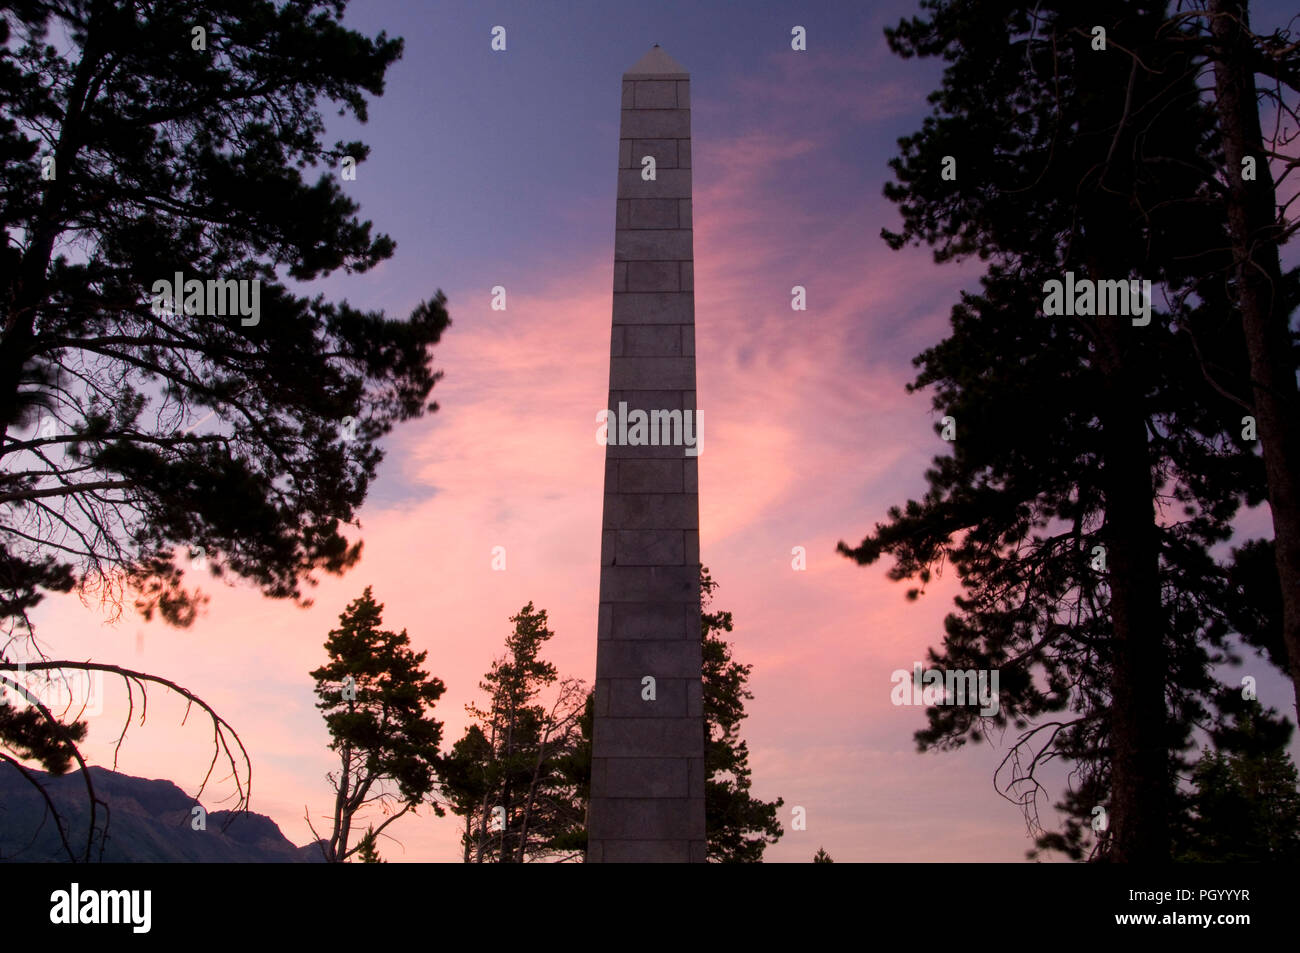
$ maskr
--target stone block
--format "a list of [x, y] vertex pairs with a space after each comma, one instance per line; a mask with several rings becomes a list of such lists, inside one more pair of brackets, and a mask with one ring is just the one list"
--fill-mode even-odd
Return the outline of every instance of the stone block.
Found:
[[703, 684], [701, 679], [692, 679], [687, 681], [685, 685], [686, 695], [686, 713], [688, 717], [703, 717]]
[[658, 261], [684, 260], [692, 258], [692, 230], [649, 229], [616, 230], [615, 241], [615, 259], [631, 261]]
[[[684, 531], [676, 530], [623, 530], [614, 532], [613, 549], [613, 564], [621, 566], [660, 566], [693, 565], [694, 562], [686, 559], [687, 550]], [[659, 463], [668, 463], [674, 461], [651, 461]]]
[[688, 80], [679, 80], [676, 82], [677, 90], [677, 107], [684, 109], [690, 109], [690, 94], [689, 90], [690, 84]]
[[[603, 647], [596, 676], [616, 682], [623, 691], [615, 690], [611, 695], [610, 712], [621, 717], [667, 717], [665, 713], [651, 709], [656, 702], [644, 702], [644, 710], [626, 704], [626, 693], [631, 680], [636, 680], [639, 699], [640, 680], [646, 676], [653, 676], [657, 680], [681, 682], [676, 689], [666, 688], [666, 692], [676, 691], [678, 702], [676, 716], [686, 717], [686, 697], [684, 691], [687, 681], [701, 679], [701, 641], [680, 639], [671, 641], [647, 640], [630, 640], [612, 641]], [[623, 700], [617, 703], [611, 700], [621, 694], [625, 696]]]
[[[640, 357], [682, 357], [682, 325], [615, 325], [616, 330], [623, 332], [620, 338], [621, 349], [617, 356]], [[688, 330], [694, 327], [688, 325]]]
[[678, 228], [680, 199], [624, 199], [619, 201], [628, 205], [627, 227], [635, 229], [673, 229]]
[[685, 602], [698, 587], [698, 566], [630, 566], [610, 565], [602, 568], [600, 576], [600, 601], [605, 602]]
[[627, 70], [623, 75], [624, 81], [669, 80], [677, 81], [684, 80], [689, 80], [689, 72], [682, 68], [664, 69], [634, 69]]
[[693, 357], [620, 357], [611, 359], [610, 389], [615, 390], [623, 389], [632, 390], [679, 390], [693, 389], [695, 384], [695, 361]]
[[678, 168], [658, 169], [654, 181], [643, 180], [638, 158], [634, 155], [634, 160], [637, 164], [636, 168], [619, 170], [617, 198], [634, 199], [638, 198], [681, 199], [691, 197], [691, 169]]
[[634, 109], [622, 109], [620, 128], [620, 138], [637, 139], [685, 139], [690, 137], [690, 111], [682, 109]]
[[[668, 678], [651, 669], [647, 671], [627, 677], [621, 677], [612, 672], [603, 680], [609, 685], [607, 716], [618, 717], [681, 718], [689, 716], [690, 684], [703, 684], [698, 674], [689, 678]], [[655, 699], [649, 700], [644, 697], [646, 687], [643, 681], [645, 676], [655, 677]], [[654, 643], [624, 642], [610, 648], [622, 648]], [[617, 796], [635, 796], [635, 792], [628, 792]], [[686, 780], [686, 773], [683, 769], [683, 787]], [[672, 645], [684, 645], [681, 639]]]
[[[694, 304], [693, 295], [674, 292], [629, 293], [615, 296], [613, 300], [613, 324], [694, 324]], [[627, 263], [615, 263], [616, 282], [620, 267], [626, 272]], [[670, 274], [671, 265], [665, 265], [664, 274]], [[647, 276], [638, 275], [638, 281]]]
[[688, 767], [688, 785], [694, 790], [703, 790], [706, 779], [704, 757], [686, 759]]
[[[625, 263], [626, 286], [624, 290], [633, 293], [670, 293], [680, 291], [680, 261], [632, 261]], [[616, 263], [616, 284], [618, 263]]]
[[607, 456], [621, 460], [680, 460], [686, 457], [685, 447], [668, 445], [615, 445], [611, 444], [606, 448]]
[[623, 414], [625, 405], [629, 414], [634, 410], [643, 410], [649, 414], [656, 410], [681, 410], [694, 409], [696, 390], [647, 390], [643, 389], [629, 390], [610, 390], [608, 401], [611, 411]]
[[689, 863], [694, 854], [691, 846], [696, 842], [687, 840], [633, 840], [620, 839], [597, 842], [603, 845], [601, 863]]
[[658, 640], [686, 639], [691, 637], [691, 632], [688, 628], [688, 619], [694, 618], [693, 640], [698, 641], [701, 636], [698, 609], [692, 614], [690, 606], [676, 603], [655, 604], [651, 603], [607, 603], [600, 606], [601, 631], [614, 640], [637, 640], [641, 639]]
[[693, 227], [692, 199], [678, 199], [678, 226], [685, 229]]
[[656, 176], [659, 170], [678, 168], [678, 140], [672, 139], [640, 139], [632, 141], [631, 155], [632, 159], [631, 168], [636, 169], [639, 173], [645, 168], [644, 157], [649, 156], [654, 157], [656, 168]]
[[685, 531], [683, 541], [684, 547], [683, 556], [685, 565], [700, 565], [699, 540], [699, 536], [698, 531]]
[[[632, 757], [660, 757], [703, 758], [703, 727], [697, 719], [633, 718], [605, 718], [595, 724], [593, 731], [593, 743], [607, 758]], [[610, 641], [606, 646], [618, 644]]]
[[683, 460], [683, 492], [688, 493], [694, 493], [698, 494], [699, 490], [698, 483], [698, 457], [688, 457]]
[[676, 81], [639, 81], [635, 83], [634, 102], [634, 108], [673, 109], [677, 108]]
[[689, 794], [688, 782], [689, 761], [681, 759], [637, 758], [621, 759], [609, 759], [606, 770], [598, 782], [593, 773], [591, 797], [650, 797], [687, 798]]
[[[606, 841], [605, 862], [611, 861], [610, 848], [626, 849], [625, 841], [686, 841], [705, 837], [702, 799], [640, 798], [620, 799], [619, 811], [601, 812], [590, 819], [589, 836]], [[682, 862], [688, 857], [688, 845], [682, 844]]]
[[619, 466], [616, 485], [607, 482], [606, 486], [620, 493], [641, 493], [650, 492], [672, 494], [683, 492], [684, 483], [683, 476], [685, 459], [627, 459], [618, 462]]

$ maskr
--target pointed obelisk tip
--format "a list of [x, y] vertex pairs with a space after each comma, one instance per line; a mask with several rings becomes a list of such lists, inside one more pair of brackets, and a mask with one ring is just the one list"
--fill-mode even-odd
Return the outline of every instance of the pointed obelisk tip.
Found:
[[656, 43], [643, 57], [624, 74], [624, 79], [689, 79], [689, 71], [675, 60]]

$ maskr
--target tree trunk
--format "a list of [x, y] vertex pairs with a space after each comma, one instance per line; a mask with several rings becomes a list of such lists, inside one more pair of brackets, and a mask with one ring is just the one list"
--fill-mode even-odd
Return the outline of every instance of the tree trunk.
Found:
[[479, 835], [475, 847], [475, 863], [483, 863], [487, 844], [489, 839], [488, 820], [490, 813], [491, 790], [485, 788], [479, 815]]
[[1098, 359], [1104, 374], [1102, 420], [1104, 459], [1102, 478], [1106, 503], [1104, 537], [1112, 623], [1111, 656], [1111, 815], [1111, 859], [1120, 862], [1157, 862], [1170, 860], [1168, 753], [1164, 693], [1166, 676], [1163, 615], [1151, 468], [1148, 453], [1146, 423], [1139, 395], [1125, 367], [1124, 340], [1129, 331], [1119, 325], [1128, 317], [1100, 317]]
[[[489, 839], [488, 819], [490, 812], [492, 791], [485, 782], [485, 786], [480, 815], [479, 836], [476, 846], [476, 863], [483, 863]], [[498, 698], [494, 696], [491, 718], [491, 733], [489, 737], [489, 757], [493, 759], [497, 758], [497, 741], [499, 734], [499, 715]]]
[[[1300, 407], [1288, 314], [1283, 296], [1275, 189], [1265, 153], [1257, 103], [1246, 0], [1211, 0], [1211, 31], [1214, 38], [1216, 106], [1227, 165], [1227, 214], [1236, 266], [1236, 291], [1249, 358], [1257, 431], [1263, 453], [1274, 532], [1274, 549], [1282, 596], [1284, 641], [1297, 702], [1300, 711]], [[1257, 165], [1255, 181], [1246, 181], [1242, 175], [1242, 159], [1253, 155]]]
[[511, 695], [507, 718], [505, 737], [505, 745], [503, 762], [506, 766], [503, 774], [502, 803], [504, 814], [498, 846], [498, 863], [510, 863], [513, 859], [512, 853], [507, 846], [507, 833], [511, 818], [512, 777], [514, 749], [513, 738], [516, 716], [515, 706]]
[[531, 819], [541, 772], [545, 759], [547, 747], [554, 725], [552, 711], [552, 717], [548, 719], [545, 729], [541, 731], [537, 755], [532, 776], [525, 796], [521, 822], [518, 862], [522, 864], [526, 862], [525, 858], [528, 834]]
[[336, 795], [333, 822], [333, 829], [330, 840], [330, 861], [341, 862], [343, 847], [346, 841], [344, 830], [350, 781], [350, 768], [351, 750], [350, 745], [345, 745], [341, 753], [341, 762], [342, 768]]
[[[1165, 630], [1151, 454], [1147, 430], [1147, 413], [1129, 344], [1135, 334], [1153, 333], [1155, 329], [1132, 326], [1130, 315], [1097, 315], [1095, 370], [1099, 373], [1100, 483], [1105, 498], [1105, 519], [1101, 534], [1106, 553], [1105, 581], [1109, 590], [1111, 687], [1110, 830], [1109, 859], [1116, 862], [1169, 862], [1171, 853], [1169, 758], [1164, 695], [1166, 681]], [[1105, 161], [1080, 194], [1079, 222], [1088, 279], [1095, 281], [1128, 278], [1142, 265], [1129, 228], [1138, 178], [1132, 143], [1136, 134], [1128, 105], [1151, 93], [1135, 61], [1089, 58], [1080, 82], [1095, 81], [1097, 88], [1124, 94], [1091, 109], [1084, 120], [1086, 138], [1111, 144]]]

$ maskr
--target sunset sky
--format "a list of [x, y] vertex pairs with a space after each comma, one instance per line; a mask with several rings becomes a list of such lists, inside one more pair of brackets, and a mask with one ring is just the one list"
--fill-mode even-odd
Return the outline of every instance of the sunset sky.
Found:
[[[890, 55], [881, 28], [915, 12], [916, 3], [420, 3], [362, 0], [347, 15], [353, 29], [405, 37], [406, 46], [364, 128], [329, 115], [328, 140], [362, 138], [373, 151], [344, 188], [398, 245], [393, 258], [366, 275], [334, 275], [311, 290], [400, 316], [443, 288], [453, 322], [436, 354], [438, 412], [396, 430], [361, 518], [364, 558], [347, 576], [322, 578], [310, 610], [263, 598], [253, 587], [202, 578], [212, 602], [192, 628], [179, 631], [67, 597], [48, 599], [36, 615], [38, 634], [51, 656], [117, 663], [167, 677], [195, 691], [234, 724], [253, 758], [252, 810], [271, 816], [295, 844], [311, 841], [303, 810], [324, 833], [332, 797], [324, 775], [338, 766], [307, 673], [325, 661], [323, 642], [345, 605], [372, 584], [388, 629], [404, 629], [448, 688], [435, 712], [445, 721], [444, 750], [461, 735], [482, 678], [525, 602], [547, 610], [556, 636], [546, 653], [564, 675], [594, 678], [604, 448], [594, 438], [607, 390], [621, 75], [656, 42], [692, 73], [697, 373], [704, 448], [700, 461], [701, 558], [719, 584], [714, 606], [734, 612], [736, 658], [753, 666], [746, 725], [756, 796], [786, 800], [779, 817], [788, 831], [765, 859], [806, 862], [822, 846], [838, 861], [1020, 861], [1031, 844], [1020, 811], [994, 790], [992, 772], [1006, 752], [1004, 740], [947, 754], [917, 754], [911, 734], [925, 725], [924, 711], [890, 704], [890, 672], [909, 668], [938, 642], [955, 587], [948, 573], [914, 604], [885, 575], [889, 563], [862, 568], [834, 552], [838, 540], [856, 544], [892, 505], [923, 493], [925, 466], [942, 451], [928, 394], [906, 395], [912, 357], [944, 336], [950, 306], [981, 274], [980, 262], [935, 266], [927, 248], [891, 253], [878, 234], [900, 220], [881, 192], [898, 137], [918, 129], [942, 65]], [[162, 691], [152, 692], [147, 723], [129, 729], [117, 769], [196, 791], [211, 758], [211, 726]], [[390, 861], [459, 861], [459, 819], [422, 813], [393, 824], [379, 850]], [[109, 767], [126, 696], [111, 683], [104, 713], [92, 718], [88, 753]], [[1252, 664], [1263, 704], [1291, 711], [1290, 685], [1277, 671]], [[1284, 3], [1258, 10], [1256, 29], [1284, 22]], [[1266, 509], [1242, 520], [1254, 536], [1271, 532]], [[203, 795], [209, 811], [234, 791], [227, 779]], [[790, 310], [791, 286], [807, 287], [808, 311]], [[792, 26], [807, 27], [808, 52], [790, 50]], [[807, 809], [808, 830], [789, 831], [792, 806]], [[507, 27], [507, 51], [492, 52], [490, 30]], [[489, 308], [494, 285], [507, 288], [507, 311]], [[491, 569], [492, 547], [506, 547], [506, 571]], [[794, 546], [807, 549], [807, 571], [791, 569]]]

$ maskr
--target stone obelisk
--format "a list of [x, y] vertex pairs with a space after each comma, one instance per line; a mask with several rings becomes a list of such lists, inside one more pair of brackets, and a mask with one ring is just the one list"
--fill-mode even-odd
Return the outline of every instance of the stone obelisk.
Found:
[[588, 819], [588, 862], [705, 862], [705, 834], [697, 459], [701, 446], [695, 385], [692, 211], [689, 73], [657, 45], [623, 76], [615, 244], [611, 345], [591, 786]]

